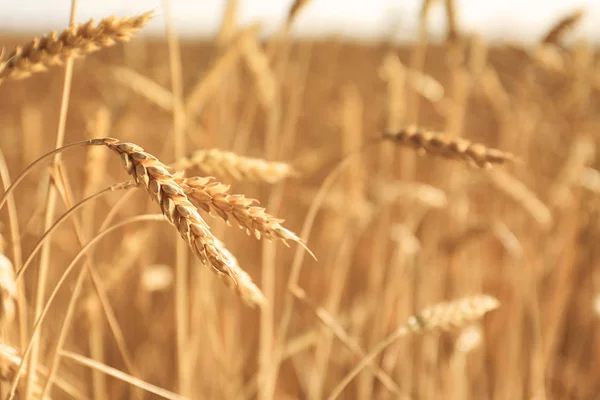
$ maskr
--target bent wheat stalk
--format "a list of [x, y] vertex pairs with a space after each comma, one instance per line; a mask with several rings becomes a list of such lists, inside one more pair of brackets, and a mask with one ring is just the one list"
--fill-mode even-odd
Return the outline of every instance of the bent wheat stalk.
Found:
[[219, 176], [232, 178], [239, 181], [244, 180], [258, 182], [264, 182], [273, 184], [294, 176], [298, 174], [289, 163], [282, 162], [268, 161], [260, 158], [244, 157], [231, 152], [218, 149], [208, 149], [204, 150], [198, 150], [185, 157], [181, 158], [171, 165], [172, 168], [179, 170], [185, 170], [196, 166], [204, 175], [210, 175], [215, 174]]
[[15, 80], [27, 78], [34, 73], [45, 71], [48, 67], [60, 65], [70, 57], [82, 56], [113, 45], [117, 42], [126, 42], [151, 19], [154, 13], [152, 11], [133, 17], [117, 18], [113, 16], [103, 19], [96, 27], [93, 20], [69, 28], [58, 34], [53, 31], [41, 38], [36, 38], [23, 46], [19, 46], [9, 53], [6, 58], [0, 61], [0, 85], [4, 80], [11, 79]]
[[516, 157], [509, 153], [496, 149], [488, 148], [481, 144], [471, 142], [465, 139], [452, 137], [448, 135], [419, 128], [415, 126], [410, 126], [394, 133], [388, 132], [384, 133], [384, 138], [392, 140], [397, 143], [414, 148], [420, 152], [471, 163], [479, 167], [489, 167], [493, 164], [503, 164], [516, 161]]

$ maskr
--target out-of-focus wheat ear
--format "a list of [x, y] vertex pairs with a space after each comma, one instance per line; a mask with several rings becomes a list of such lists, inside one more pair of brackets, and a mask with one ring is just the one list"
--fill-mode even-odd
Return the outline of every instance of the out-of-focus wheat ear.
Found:
[[93, 144], [103, 144], [120, 155], [124, 167], [137, 184], [144, 187], [152, 199], [158, 203], [163, 214], [167, 219], [177, 230], [203, 264], [211, 266], [214, 272], [234, 281], [232, 287], [243, 299], [252, 304], [260, 304], [259, 290], [252, 282], [250, 278], [239, 266], [233, 257], [218, 240], [214, 237], [206, 223], [199, 214], [197, 209], [190, 201], [184, 190], [170, 173], [168, 167], [152, 155], [144, 151], [140, 146], [110, 138], [91, 140]]
[[451, 301], [439, 303], [425, 309], [418, 314], [409, 318], [405, 328], [413, 332], [418, 332], [434, 330], [448, 331], [452, 329], [460, 328], [479, 319], [489, 312], [499, 307], [500, 303], [497, 299], [491, 296], [482, 294]]
[[184, 170], [195, 167], [199, 169], [203, 175], [215, 175], [226, 178], [230, 178], [240, 181], [264, 182], [272, 184], [277, 183], [285, 179], [299, 175], [290, 164], [283, 162], [269, 161], [260, 158], [244, 157], [228, 151], [217, 149], [196, 150], [189, 155], [178, 160], [170, 166], [177, 170]]
[[489, 148], [481, 144], [475, 143], [465, 139], [452, 137], [448, 135], [419, 128], [415, 126], [410, 126], [395, 132], [387, 132], [383, 134], [384, 138], [391, 140], [401, 145], [411, 147], [420, 152], [466, 162], [482, 168], [487, 168], [494, 164], [503, 164], [517, 161], [517, 159], [513, 154], [496, 149]]
[[436, 304], [423, 310], [416, 315], [409, 317], [407, 322], [382, 341], [378, 343], [372, 351], [360, 361], [358, 365], [344, 377], [333, 390], [328, 399], [332, 400], [338, 397], [347, 385], [386, 348], [398, 339], [410, 333], [422, 333], [430, 331], [446, 331], [463, 327], [481, 318], [487, 313], [499, 307], [501, 303], [493, 296], [478, 294], [473, 296]]
[[585, 13], [583, 9], [578, 9], [562, 18], [553, 25], [543, 37], [541, 41], [542, 44], [557, 45], [565, 34], [575, 28], [575, 27], [581, 20]]
[[134, 17], [117, 18], [113, 16], [104, 19], [96, 26], [93, 20], [66, 29], [59, 34], [53, 31], [40, 38], [36, 38], [24, 45], [16, 48], [0, 61], [0, 83], [8, 79], [24, 79], [34, 73], [44, 71], [51, 66], [60, 65], [70, 57], [80, 57], [113, 45], [118, 42], [126, 42], [152, 18], [155, 12], [151, 11]]
[[5, 240], [0, 233], [0, 328], [8, 325], [14, 320], [16, 301], [17, 287], [15, 279], [15, 273], [13, 263], [6, 257], [5, 252], [6, 247]]

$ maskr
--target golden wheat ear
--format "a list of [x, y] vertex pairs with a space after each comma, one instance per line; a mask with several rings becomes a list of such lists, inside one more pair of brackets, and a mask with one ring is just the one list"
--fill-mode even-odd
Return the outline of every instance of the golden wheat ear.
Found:
[[518, 161], [517, 157], [510, 153], [501, 150], [490, 148], [478, 143], [474, 143], [465, 139], [452, 137], [448, 135], [419, 128], [415, 126], [410, 126], [395, 132], [387, 132], [383, 134], [383, 138], [391, 140], [401, 145], [411, 147], [419, 152], [443, 157], [470, 163], [480, 168], [489, 167], [494, 164], [502, 164]]
[[119, 154], [125, 168], [137, 184], [145, 188], [151, 198], [159, 204], [162, 212], [177, 230], [203, 264], [211, 266], [216, 273], [232, 280], [232, 287], [247, 303], [262, 305], [265, 297], [253, 283], [248, 274], [243, 271], [235, 259], [219, 240], [214, 237], [206, 223], [199, 214], [197, 209], [190, 201], [185, 191], [169, 171], [167, 166], [139, 146], [132, 143], [121, 142], [116, 139], [105, 138], [97, 140]]
[[17, 47], [0, 61], [0, 84], [5, 80], [15, 80], [27, 78], [34, 73], [45, 71], [48, 67], [62, 64], [70, 57], [80, 57], [113, 45], [118, 42], [126, 42], [138, 31], [145, 26], [154, 14], [153, 10], [134, 17], [117, 18], [113, 16], [101, 20], [99, 24], [95, 25], [93, 20], [66, 29], [59, 34], [53, 31], [40, 38], [36, 38], [22, 46]]

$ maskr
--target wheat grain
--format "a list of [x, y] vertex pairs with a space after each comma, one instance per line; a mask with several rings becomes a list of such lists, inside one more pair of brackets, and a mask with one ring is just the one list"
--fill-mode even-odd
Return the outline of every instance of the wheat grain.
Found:
[[231, 254], [224, 247], [211, 233], [208, 226], [189, 199], [181, 186], [179, 186], [164, 164], [151, 154], [144, 152], [143, 148], [131, 143], [121, 142], [116, 139], [105, 138], [93, 141], [94, 144], [103, 144], [119, 154], [126, 169], [136, 182], [144, 187], [152, 198], [159, 204], [163, 213], [172, 225], [176, 227], [182, 237], [203, 263], [212, 266], [213, 270], [219, 274], [229, 277], [235, 285], [235, 290], [246, 300], [252, 304], [261, 304], [258, 300], [264, 297], [257, 287], [253, 285], [249, 277], [232, 260]]
[[93, 20], [69, 28], [58, 34], [54, 31], [41, 38], [36, 38], [23, 46], [16, 47], [0, 64], [0, 82], [9, 79], [23, 79], [34, 73], [45, 71], [50, 66], [60, 65], [70, 57], [82, 56], [113, 45], [117, 42], [126, 42], [151, 19], [154, 13], [150, 11], [135, 17], [117, 18], [113, 16], [103, 19], [96, 27]]
[[277, 183], [283, 180], [298, 175], [290, 164], [283, 162], [268, 161], [264, 159], [240, 156], [232, 152], [218, 149], [208, 149], [206, 150], [198, 150], [185, 157], [181, 158], [171, 165], [171, 168], [185, 170], [194, 167], [198, 168], [204, 175], [211, 175], [215, 174], [222, 177], [228, 177], [240, 181], [266, 182], [272, 184]]
[[193, 178], [184, 178], [176, 180], [185, 193], [195, 205], [210, 213], [214, 213], [226, 221], [235, 220], [241, 228], [246, 230], [247, 234], [254, 234], [258, 240], [262, 237], [269, 239], [280, 239], [285, 242], [289, 240], [304, 245], [297, 235], [281, 226], [282, 220], [276, 218], [265, 212], [264, 208], [256, 206], [257, 201], [238, 194], [228, 194], [229, 186], [215, 181], [211, 177], [205, 178], [195, 177]]
[[394, 133], [384, 133], [384, 138], [392, 140], [399, 144], [411, 147], [421, 152], [471, 163], [479, 167], [488, 167], [494, 164], [503, 164], [509, 162], [516, 161], [516, 157], [509, 153], [496, 149], [488, 148], [481, 144], [475, 143], [465, 139], [452, 137], [444, 134], [422, 129], [414, 126], [410, 126]]

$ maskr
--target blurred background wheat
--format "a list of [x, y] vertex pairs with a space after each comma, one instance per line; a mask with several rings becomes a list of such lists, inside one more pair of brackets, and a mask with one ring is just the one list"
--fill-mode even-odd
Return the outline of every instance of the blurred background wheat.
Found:
[[[0, 200], [0, 375], [5, 398], [102, 399], [522, 399], [600, 399], [600, 219], [600, 160], [595, 152], [600, 136], [600, 62], [594, 44], [570, 34], [590, 16], [582, 9], [570, 8], [535, 39], [516, 44], [487, 38], [461, 25], [461, 8], [452, 0], [424, 0], [416, 14], [416, 38], [400, 44], [390, 36], [367, 42], [331, 37], [310, 40], [293, 34], [294, 22], [321, 0], [289, 3], [285, 20], [267, 36], [260, 22], [240, 23], [238, 0], [227, 1], [217, 34], [207, 39], [180, 38], [168, 1], [149, 23], [166, 25], [165, 37], [138, 35], [151, 14], [125, 15], [86, 26], [84, 4], [73, 3], [71, 22], [83, 25], [31, 41], [31, 36], [4, 35], [0, 79], [0, 175], [5, 196]], [[30, 168], [36, 159], [65, 144], [107, 136], [138, 145], [79, 145]], [[432, 40], [432, 14], [443, 15], [446, 27]], [[5, 191], [23, 171], [29, 171], [12, 192]], [[133, 179], [149, 193], [121, 183]], [[161, 210], [178, 229], [162, 222]], [[58, 285], [69, 265], [74, 272]]]

